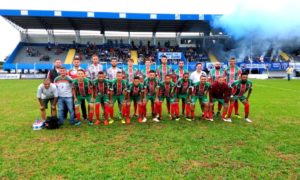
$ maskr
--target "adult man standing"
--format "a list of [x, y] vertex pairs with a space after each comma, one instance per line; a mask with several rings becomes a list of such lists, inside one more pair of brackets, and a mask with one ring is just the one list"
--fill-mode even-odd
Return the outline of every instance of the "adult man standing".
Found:
[[294, 68], [290, 65], [286, 70], [288, 81], [290, 81], [291, 80], [291, 76], [294, 70]]
[[178, 65], [178, 69], [173, 72], [177, 75], [177, 79], [179, 79], [183, 78], [184, 74], [187, 73], [189, 72], [185, 70], [184, 69], [184, 61], [182, 60], [180, 60]]
[[221, 103], [223, 107], [222, 120], [226, 122], [231, 122], [231, 120], [227, 119], [225, 117], [227, 113], [229, 97], [229, 87], [225, 81], [224, 77], [219, 77], [218, 80], [211, 85], [209, 93], [210, 108], [211, 108], [209, 112], [209, 120], [212, 121], [213, 121], [212, 108], [214, 103], [217, 102]]
[[137, 103], [139, 107], [139, 116], [138, 121], [139, 123], [148, 121], [147, 120], [146, 117], [146, 105], [144, 89], [144, 86], [141, 82], [140, 84], [140, 80], [138, 76], [136, 76], [135, 78], [134, 76], [134, 81], [128, 85], [128, 95], [130, 99], [130, 101], [133, 101], [134, 105], [134, 115], [136, 115], [137, 107]]
[[59, 117], [59, 121], [60, 125], [62, 125], [64, 121], [64, 115], [65, 107], [67, 108], [70, 115], [70, 122], [72, 125], [75, 124], [74, 117], [73, 101], [72, 94], [72, 79], [68, 76], [67, 75], [67, 70], [63, 67], [61, 67], [59, 72], [60, 74], [60, 76], [56, 77], [54, 81], [57, 87], [58, 97], [58, 101]]
[[140, 72], [144, 77], [145, 78], [149, 78], [150, 71], [152, 70], [151, 67], [151, 62], [150, 58], [146, 58], [145, 61], [145, 68], [139, 70], [139, 74]]
[[103, 71], [103, 66], [99, 63], [99, 59], [98, 55], [94, 54], [93, 56], [92, 54], [92, 64], [88, 66], [86, 72], [86, 76], [92, 80], [92, 81], [96, 79], [97, 79], [98, 75], [99, 72], [102, 71]]
[[[232, 83], [239, 79], [240, 76], [242, 72], [240, 68], [237, 66], [236, 65], [236, 59], [232, 57], [229, 62], [229, 66], [225, 71], [226, 80], [228, 84], [228, 86], [231, 86]], [[235, 114], [238, 118], [239, 116], [238, 110], [239, 106], [238, 101], [235, 101], [234, 107], [235, 111]]]
[[49, 71], [47, 75], [47, 79], [50, 79], [51, 83], [53, 83], [55, 78], [58, 76], [59, 76], [59, 71], [62, 66], [61, 60], [57, 58], [56, 60], [55, 58], [54, 64], [54, 68]]
[[163, 55], [161, 58], [161, 64], [162, 65], [158, 66], [157, 71], [157, 75], [160, 81], [163, 81], [164, 80], [166, 75], [169, 74], [171, 74], [171, 69], [167, 64], [168, 61], [167, 56]]
[[[69, 70], [69, 75], [72, 79], [73, 80], [77, 78], [78, 77], [77, 72], [78, 74], [78, 70], [82, 70], [85, 74], [85, 72], [80, 66], [80, 57], [76, 55], [74, 58], [73, 63], [73, 68]], [[81, 103], [81, 107], [82, 115], [85, 120], [87, 119], [87, 115], [86, 111], [85, 100], [82, 100]]]
[[225, 77], [225, 73], [223, 69], [222, 70], [220, 62], [216, 62], [214, 66], [214, 70], [213, 68], [209, 73], [208, 79], [210, 83], [215, 83], [213, 82], [217, 81], [218, 78], [222, 76], [223, 77]]
[[133, 67], [133, 63], [134, 63], [133, 59], [129, 58], [128, 61], [128, 65], [124, 70], [126, 76], [125, 79], [125, 81], [126, 79], [128, 84], [133, 83], [134, 79], [134, 77], [138, 75], [138, 71], [137, 69]]
[[[240, 100], [244, 105], [245, 117], [245, 121], [249, 123], [253, 122], [248, 118], [250, 106], [249, 103], [249, 99], [252, 92], [252, 83], [249, 79], [248, 81], [248, 74], [246, 73], [242, 73], [241, 76], [241, 80], [238, 80], [231, 84], [232, 92], [231, 90], [230, 106], [228, 111], [227, 120], [229, 122], [231, 122], [231, 118], [230, 120], [231, 115], [234, 105], [235, 101]], [[247, 97], [243, 95], [248, 91], [248, 93]]]
[[77, 74], [78, 70], [83, 70], [85, 72], [80, 66], [81, 62], [80, 64], [80, 57], [76, 55], [73, 60], [73, 68], [69, 70], [68, 74], [72, 79], [76, 79], [77, 78]]
[[[127, 83], [126, 81], [122, 79], [122, 72], [117, 72], [117, 77], [112, 82], [111, 80], [110, 92], [111, 90], [110, 97], [110, 104], [112, 108], [113, 108], [116, 101], [117, 101], [119, 109], [119, 118], [122, 118], [121, 122], [124, 124], [126, 123], [126, 121], [122, 116], [122, 108], [124, 100], [124, 95], [126, 90], [127, 92]], [[109, 122], [109, 124], [112, 124], [114, 122], [112, 118]], [[110, 110], [113, 112], [113, 109]]]
[[46, 118], [46, 111], [48, 104], [49, 100], [50, 101], [51, 107], [51, 116], [57, 116], [56, 109], [56, 105], [58, 97], [57, 89], [55, 85], [50, 82], [50, 79], [45, 79], [43, 83], [38, 86], [37, 95], [38, 100], [40, 104], [41, 115], [41, 119], [43, 122]]
[[104, 72], [100, 71], [98, 74], [98, 79], [95, 79], [93, 82], [94, 86], [95, 108], [96, 120], [95, 125], [99, 125], [100, 123], [100, 103], [105, 116], [104, 125], [108, 125], [108, 111], [110, 110], [108, 106], [109, 102], [109, 88], [110, 84], [109, 80], [105, 79], [105, 77]]
[[73, 95], [75, 106], [75, 111], [76, 117], [79, 122], [78, 122], [80, 125], [80, 114], [79, 107], [82, 103], [82, 101], [87, 100], [89, 108], [89, 115], [88, 120], [89, 120], [88, 124], [91, 125], [93, 125], [94, 105], [94, 101], [93, 84], [91, 80], [85, 77], [84, 71], [82, 70], [78, 70], [77, 74], [78, 76], [78, 78], [74, 79], [73, 82]]
[[153, 120], [156, 121], [160, 121], [162, 117], [162, 105], [164, 101], [164, 99], [166, 99], [167, 105], [168, 114], [171, 115], [170, 108], [170, 106], [172, 95], [171, 93], [174, 91], [175, 85], [171, 80], [171, 76], [172, 75], [168, 74], [165, 76], [165, 80], [160, 82], [159, 86], [159, 90], [158, 90], [155, 102], [156, 102], [156, 109], [157, 117]]
[[[220, 62], [216, 62], [214, 66], [214, 70], [213, 68], [209, 73], [209, 82], [212, 83], [216, 82], [217, 81], [219, 77], [225, 77], [225, 73], [223, 69], [221, 69], [221, 65]], [[222, 104], [220, 103], [218, 103], [218, 110], [217, 115], [219, 115], [222, 107]], [[214, 107], [212, 107], [213, 111], [214, 113]]]
[[[154, 108], [156, 96], [157, 96], [157, 92], [159, 85], [159, 81], [157, 77], [155, 77], [155, 72], [154, 70], [150, 70], [149, 73], [149, 77], [145, 79], [144, 83], [144, 87], [146, 96], [146, 105], [148, 101], [151, 101], [151, 105], [152, 115], [154, 121], [159, 122], [159, 120], [153, 117], [157, 114], [156, 113], [155, 108]], [[147, 111], [146, 109], [145, 111]]]
[[117, 59], [113, 57], [111, 60], [111, 67], [107, 69], [107, 74], [106, 72], [107, 76], [107, 79], [112, 80], [116, 79], [117, 73], [117, 72], [121, 72], [121, 69], [117, 67]]
[[189, 79], [189, 73], [187, 72], [185, 72], [182, 77], [183, 78], [179, 79], [176, 86], [177, 86], [178, 100], [179, 102], [181, 99], [182, 103], [182, 115], [185, 116], [186, 103], [191, 103], [187, 101], [190, 99], [188, 98], [190, 94], [192, 91], [193, 85], [192, 80]]
[[202, 71], [202, 65], [201, 63], [197, 63], [196, 65], [196, 69], [195, 71], [191, 73], [190, 79], [191, 79], [193, 83], [196, 83], [200, 81], [200, 77], [203, 76], [207, 76], [206, 72]]
[[202, 112], [203, 116], [206, 120], [207, 117], [209, 121], [213, 119], [209, 119], [209, 102], [207, 96], [208, 93], [210, 89], [211, 84], [208, 82], [207, 81], [207, 77], [202, 75], [200, 81], [194, 84], [191, 103], [191, 119], [194, 120], [194, 118], [195, 106], [198, 99], [199, 99], [199, 103], [202, 108]]

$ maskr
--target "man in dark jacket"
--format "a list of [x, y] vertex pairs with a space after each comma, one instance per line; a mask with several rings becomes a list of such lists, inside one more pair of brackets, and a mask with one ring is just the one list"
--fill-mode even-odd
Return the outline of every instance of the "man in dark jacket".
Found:
[[55, 58], [54, 65], [53, 69], [50, 70], [47, 75], [47, 79], [50, 79], [51, 83], [53, 83], [55, 78], [58, 76], [59, 76], [59, 70], [62, 66], [62, 64], [61, 60], [57, 58], [56, 60]]

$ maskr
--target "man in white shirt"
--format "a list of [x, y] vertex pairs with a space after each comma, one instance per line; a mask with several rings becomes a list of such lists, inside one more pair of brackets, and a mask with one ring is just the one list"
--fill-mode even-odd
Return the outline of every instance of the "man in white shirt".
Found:
[[197, 63], [196, 68], [196, 70], [195, 71], [191, 73], [190, 78], [194, 84], [195, 83], [196, 83], [200, 81], [200, 77], [203, 76], [207, 76], [206, 72], [202, 71], [202, 65], [201, 63]]
[[113, 80], [117, 78], [116, 77], [117, 72], [121, 72], [121, 68], [120, 70], [117, 66], [117, 60], [116, 58], [112, 58], [111, 61], [111, 67], [107, 69], [107, 77], [109, 80]]
[[58, 97], [57, 89], [55, 85], [51, 83], [50, 79], [45, 79], [43, 83], [38, 86], [37, 95], [38, 100], [40, 104], [41, 118], [41, 119], [43, 122], [46, 118], [46, 111], [48, 104], [49, 100], [50, 101], [51, 107], [51, 116], [57, 116], [56, 109], [56, 105]]
[[92, 57], [92, 64], [88, 66], [86, 72], [86, 76], [92, 80], [94, 80], [98, 77], [98, 73], [101, 71], [103, 71], [103, 67], [100, 63], [99, 65], [99, 59], [98, 55], [94, 54]]

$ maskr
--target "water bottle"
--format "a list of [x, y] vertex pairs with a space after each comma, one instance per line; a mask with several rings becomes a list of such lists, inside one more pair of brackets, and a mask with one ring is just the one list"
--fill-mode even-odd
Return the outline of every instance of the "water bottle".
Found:
[[39, 123], [39, 118], [37, 116], [36, 121], [33, 125], [33, 130], [40, 130]]
[[36, 124], [40, 123], [39, 122], [39, 117], [37, 117], [36, 120]]

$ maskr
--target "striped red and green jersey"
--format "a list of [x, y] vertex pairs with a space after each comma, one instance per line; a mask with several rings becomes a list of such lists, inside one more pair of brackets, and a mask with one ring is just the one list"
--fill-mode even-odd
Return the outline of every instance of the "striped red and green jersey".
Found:
[[194, 84], [193, 87], [194, 87], [193, 90], [193, 94], [196, 96], [202, 96], [206, 94], [209, 90], [211, 85], [209, 82], [205, 82], [204, 84], [200, 82], [198, 82]]
[[127, 84], [126, 80], [121, 80], [119, 81], [115, 79], [116, 80], [112, 80], [110, 84], [111, 84], [110, 86], [110, 90], [113, 91], [113, 95], [122, 95], [125, 89], [126, 91], [127, 89]]
[[189, 89], [192, 89], [193, 85], [192, 80], [188, 79], [186, 82], [184, 79], [179, 79], [176, 86], [177, 86], [177, 90], [178, 94], [187, 94], [189, 93]]
[[229, 67], [225, 70], [225, 74], [227, 78], [227, 82], [229, 86], [231, 84], [235, 81], [238, 80], [240, 75], [241, 75], [242, 71], [241, 70], [238, 66], [236, 66], [233, 68]]
[[184, 78], [183, 77], [184, 73], [188, 73], [189, 72], [183, 69], [179, 69], [179, 68], [173, 72], [177, 75], [178, 79]]
[[125, 81], [126, 79], [128, 83], [132, 83], [134, 79], [134, 77], [138, 75], [138, 70], [136, 68], [132, 67], [128, 67], [124, 69], [125, 73], [126, 77], [125, 75]]
[[162, 81], [159, 85], [159, 96], [167, 97], [171, 97], [171, 93], [174, 92], [174, 88], [176, 87], [174, 83], [172, 82], [167, 83], [163, 82]]
[[131, 97], [134, 96], [140, 96], [141, 92], [145, 89], [144, 88], [143, 84], [139, 83], [136, 87], [134, 84], [135, 83], [131, 83], [130, 85], [129, 83], [128, 90], [129, 92]]
[[78, 70], [83, 70], [85, 73], [85, 70], [80, 67], [77, 69], [73, 68], [69, 70], [68, 75], [73, 79], [74, 79], [78, 78], [77, 74]]
[[159, 67], [158, 65], [157, 71], [157, 75], [160, 81], [163, 81], [164, 80], [166, 75], [169, 74], [173, 73], [172, 72], [171, 68], [167, 65], [160, 65]]
[[235, 81], [235, 82], [231, 84], [232, 92], [231, 90], [231, 95], [240, 97], [244, 95], [248, 90], [252, 89], [252, 82], [249, 80], [246, 81], [246, 83], [242, 83], [242, 81], [240, 80], [239, 80]]
[[73, 82], [73, 84], [76, 94], [77, 97], [79, 95], [84, 97], [91, 94], [92, 94], [93, 84], [91, 80], [87, 78], [82, 78], [84, 79], [80, 82], [78, 79], [74, 79]]
[[148, 78], [149, 77], [149, 73], [151, 69], [152, 71], [151, 67], [147, 67], [145, 66], [144, 68], [139, 70], [139, 73], [143, 74], [144, 78]]
[[146, 91], [147, 95], [156, 95], [156, 88], [160, 87], [159, 86], [159, 82], [158, 78], [155, 78], [151, 80], [150, 78], [146, 78], [144, 81], [144, 88]]
[[107, 95], [109, 91], [110, 83], [110, 81], [106, 79], [104, 79], [101, 81], [98, 79], [96, 79], [93, 81], [95, 92], [98, 95]]
[[221, 69], [220, 70], [212, 69], [209, 74], [210, 83], [211, 81], [212, 83], [216, 81], [218, 81], [216, 80], [220, 77], [225, 77], [225, 71]]

